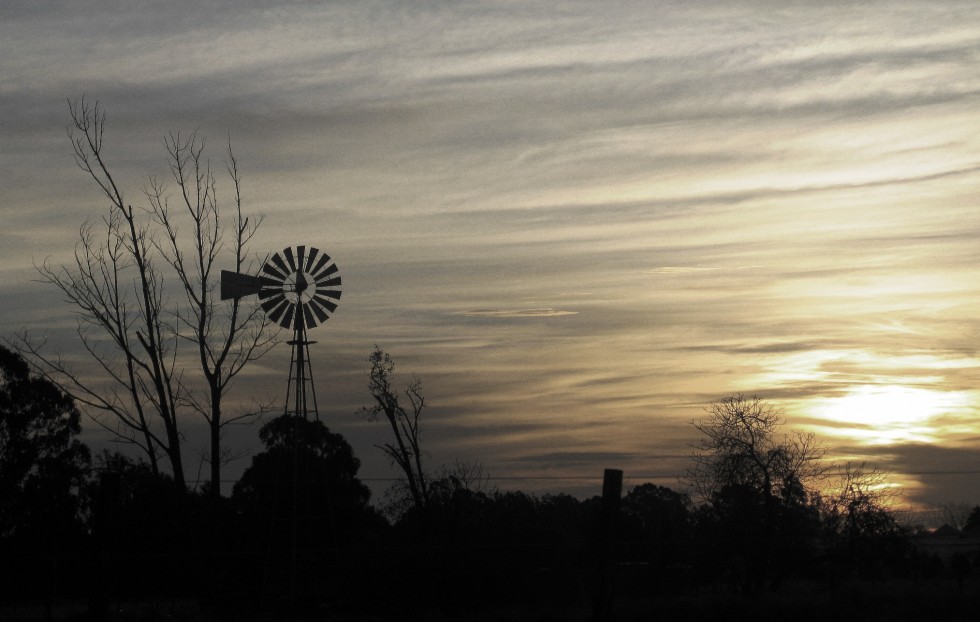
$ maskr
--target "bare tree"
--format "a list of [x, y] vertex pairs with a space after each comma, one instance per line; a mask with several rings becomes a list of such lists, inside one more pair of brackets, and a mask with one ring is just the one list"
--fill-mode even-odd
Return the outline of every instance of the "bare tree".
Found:
[[473, 493], [492, 496], [498, 493], [497, 486], [493, 484], [489, 474], [481, 462], [460, 461], [456, 460], [452, 465], [441, 465], [436, 474], [436, 479], [453, 489], [465, 490]]
[[[216, 307], [213, 294], [217, 284], [213, 268], [221, 255], [230, 254], [236, 271], [247, 269], [248, 245], [261, 221], [242, 217], [239, 173], [230, 146], [228, 170], [234, 190], [233, 236], [226, 242], [215, 179], [203, 155], [204, 143], [193, 135], [186, 141], [175, 135], [166, 140], [171, 172], [180, 192], [180, 203], [190, 221], [189, 231], [179, 233], [164, 186], [152, 178], [145, 192], [150, 206], [137, 210], [126, 200], [107, 164], [104, 151], [105, 115], [98, 103], [90, 106], [84, 99], [68, 103], [71, 119], [69, 130], [77, 164], [97, 185], [110, 204], [101, 219], [82, 224], [73, 265], [53, 265], [47, 262], [38, 268], [42, 281], [54, 285], [75, 308], [79, 341], [103, 374], [76, 371], [63, 357], [42, 351], [45, 343], [24, 332], [18, 341], [19, 350], [30, 355], [34, 367], [77, 400], [93, 420], [120, 440], [140, 447], [157, 473], [160, 454], [166, 455], [179, 490], [185, 490], [181, 422], [184, 411], [201, 413], [209, 422], [211, 435], [210, 456], [213, 492], [220, 495], [220, 464], [227, 456], [220, 447], [222, 427], [249, 414], [223, 418], [222, 400], [232, 379], [249, 363], [268, 351], [271, 341], [264, 316], [255, 309], [242, 310], [237, 299], [230, 309]], [[187, 370], [187, 358], [179, 347], [183, 341], [194, 344], [205, 387], [203, 394]], [[166, 297], [163, 283], [170, 268], [184, 293], [186, 310]]]
[[893, 505], [900, 491], [888, 484], [889, 474], [865, 463], [857, 464], [849, 462], [837, 466], [835, 475], [822, 500], [821, 516], [826, 534], [833, 538], [833, 547], [849, 563], [863, 570], [871, 570], [883, 565], [894, 564], [904, 558], [908, 551], [908, 543], [903, 529], [896, 516]]
[[248, 245], [263, 220], [260, 216], [252, 220], [242, 215], [241, 180], [236, 160], [229, 141], [226, 167], [233, 189], [232, 239], [225, 245], [226, 228], [222, 223], [216, 179], [204, 154], [205, 141], [193, 133], [185, 139], [179, 134], [171, 134], [165, 141], [172, 176], [179, 190], [178, 210], [191, 223], [190, 235], [181, 237], [164, 184], [152, 178], [147, 193], [155, 221], [162, 227], [166, 240], [155, 245], [177, 277], [185, 297], [187, 312], [177, 314], [177, 334], [196, 348], [198, 361], [205, 385], [202, 391], [184, 382], [181, 387], [180, 402], [205, 418], [209, 426], [211, 494], [220, 496], [221, 466], [233, 455], [220, 445], [223, 427], [255, 416], [266, 407], [227, 416], [222, 411], [222, 399], [229, 385], [247, 364], [263, 356], [275, 341], [270, 335], [270, 322], [259, 306], [243, 307], [239, 297], [229, 304], [216, 304], [215, 295], [218, 274], [217, 263], [223, 254], [230, 254], [235, 272], [250, 272], [253, 267], [248, 258]]
[[819, 531], [815, 485], [823, 474], [823, 450], [811, 434], [799, 433], [784, 435], [778, 432], [785, 421], [780, 410], [759, 398], [737, 394], [707, 406], [705, 418], [694, 422], [702, 437], [694, 446], [693, 464], [687, 479], [705, 503], [699, 510], [699, 527], [712, 539], [724, 544], [707, 553], [713, 564], [725, 571], [745, 593], [757, 593], [769, 580], [777, 587], [795, 561], [809, 554], [808, 539]]
[[933, 504], [932, 508], [940, 524], [948, 525], [958, 531], [962, 531], [967, 523], [971, 513], [972, 509], [969, 503], [961, 502], [946, 501], [939, 503]]
[[824, 512], [825, 522], [832, 533], [852, 538], [890, 535], [899, 527], [889, 508], [900, 492], [888, 484], [889, 473], [864, 463], [858, 464], [848, 462], [836, 466], [836, 472], [832, 483], [824, 492], [823, 500], [825, 507]]
[[401, 469], [415, 507], [422, 509], [428, 506], [429, 490], [428, 481], [423, 465], [423, 455], [421, 444], [420, 418], [425, 404], [420, 380], [415, 379], [406, 387], [403, 393], [408, 400], [407, 409], [399, 400], [399, 394], [393, 385], [392, 376], [394, 364], [389, 354], [376, 345], [370, 357], [369, 390], [374, 401], [372, 406], [362, 408], [360, 412], [370, 420], [374, 421], [383, 416], [392, 429], [393, 441], [377, 445], [393, 463]]
[[776, 433], [785, 421], [780, 410], [760, 398], [737, 394], [712, 404], [706, 408], [707, 417], [695, 422], [694, 426], [703, 434], [694, 446], [693, 467], [688, 473], [688, 481], [703, 498], [707, 499], [726, 486], [745, 486], [758, 491], [767, 499], [778, 497], [787, 500], [793, 496], [807, 493], [807, 484], [818, 481], [826, 470], [821, 461], [825, 452], [812, 433], [797, 432], [780, 438]]

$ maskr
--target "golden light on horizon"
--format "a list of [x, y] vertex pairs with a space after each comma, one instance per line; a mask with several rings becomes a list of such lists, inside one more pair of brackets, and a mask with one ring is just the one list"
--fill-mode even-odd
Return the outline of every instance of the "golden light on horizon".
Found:
[[901, 442], [936, 442], [942, 434], [936, 420], [968, 405], [967, 396], [962, 392], [951, 392], [919, 387], [892, 384], [888, 385], [863, 385], [852, 388], [843, 396], [816, 400], [811, 409], [812, 416], [825, 422], [839, 435], [854, 439], [864, 444], [879, 445], [888, 445]]

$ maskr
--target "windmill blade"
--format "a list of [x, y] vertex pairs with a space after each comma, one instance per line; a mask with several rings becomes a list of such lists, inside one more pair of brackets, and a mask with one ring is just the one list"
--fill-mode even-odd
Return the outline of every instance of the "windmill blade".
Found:
[[335, 263], [331, 263], [331, 264], [321, 271], [313, 273], [314, 279], [318, 280], [336, 273], [340, 270]]
[[280, 291], [275, 293], [273, 298], [261, 302], [261, 306], [266, 313], [271, 313], [275, 307], [285, 300], [284, 294]]
[[[278, 253], [272, 254], [271, 260], [275, 265], [281, 272], [281, 274], [273, 274], [282, 280], [285, 280], [287, 275], [291, 272], [289, 268], [282, 258]], [[267, 262], [266, 266], [271, 267]]]
[[296, 272], [296, 263], [293, 255], [292, 248], [287, 248], [283, 250], [283, 251], [289, 266], [289, 274]]
[[262, 271], [275, 277], [281, 282], [286, 280], [286, 275], [289, 274], [289, 268], [279, 255], [277, 252], [271, 259], [262, 266]]
[[281, 287], [276, 288], [263, 289], [259, 292], [258, 296], [260, 300], [265, 300], [271, 297], [276, 296], [283, 296], [283, 291]]
[[325, 296], [331, 298], [338, 301], [341, 297], [341, 290], [319, 290], [316, 292], [316, 296]]
[[314, 298], [307, 303], [307, 307], [312, 309], [313, 313], [315, 314], [319, 321], [319, 323], [322, 323], [329, 319], [329, 315], [323, 308], [324, 305], [318, 301]]
[[284, 312], [289, 312], [293, 304], [287, 300], [284, 299], [277, 304], [277, 305], [269, 314], [270, 319], [275, 322], [279, 322]]
[[[336, 310], [337, 304], [331, 301], [324, 297], [318, 292], [311, 301], [311, 303], [314, 302], [321, 306], [326, 308], [327, 312], [332, 313]], [[339, 293], [338, 291], [336, 298], [340, 297]]]
[[306, 326], [311, 328], [316, 326], [317, 322], [313, 315], [310, 307], [307, 303], [301, 306], [303, 316], [306, 322]]
[[303, 270], [305, 262], [305, 256], [306, 246], [297, 246], [297, 264], [298, 270]]
[[310, 269], [314, 262], [318, 253], [319, 253], [319, 249], [314, 247], [310, 247], [310, 253], [307, 260], [306, 265], [304, 268], [306, 272], [312, 273], [312, 270]]
[[263, 267], [262, 270], [264, 273], [272, 275], [276, 280], [276, 285], [280, 284], [286, 279], [286, 275], [282, 273], [274, 266], [270, 263], [266, 263]]
[[291, 328], [292, 320], [296, 307], [296, 305], [290, 302], [287, 302], [288, 306], [285, 310], [286, 311], [285, 315], [279, 323], [282, 326], [286, 328]]
[[327, 262], [329, 262], [331, 258], [328, 254], [324, 253], [313, 269], [308, 271], [315, 277]]
[[[317, 288], [336, 287], [340, 286], [342, 284], [340, 275], [326, 280], [317, 280], [316, 283]], [[326, 279], [326, 276], [322, 277]]]

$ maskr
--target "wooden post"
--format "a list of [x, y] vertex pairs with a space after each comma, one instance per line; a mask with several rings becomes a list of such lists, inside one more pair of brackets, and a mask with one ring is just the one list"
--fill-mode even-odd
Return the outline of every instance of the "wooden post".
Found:
[[596, 596], [594, 606], [594, 621], [604, 622], [612, 619], [613, 581], [613, 548], [616, 519], [619, 511], [622, 488], [623, 471], [616, 469], [605, 469], [603, 481], [602, 498], [598, 529], [597, 574]]

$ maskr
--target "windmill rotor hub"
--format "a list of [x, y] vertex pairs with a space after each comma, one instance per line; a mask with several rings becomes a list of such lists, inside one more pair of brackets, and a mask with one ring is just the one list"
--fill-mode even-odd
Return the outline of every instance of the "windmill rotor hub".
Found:
[[298, 271], [296, 279], [295, 288], [296, 293], [300, 295], [307, 290], [309, 284], [305, 278], [304, 273]]

